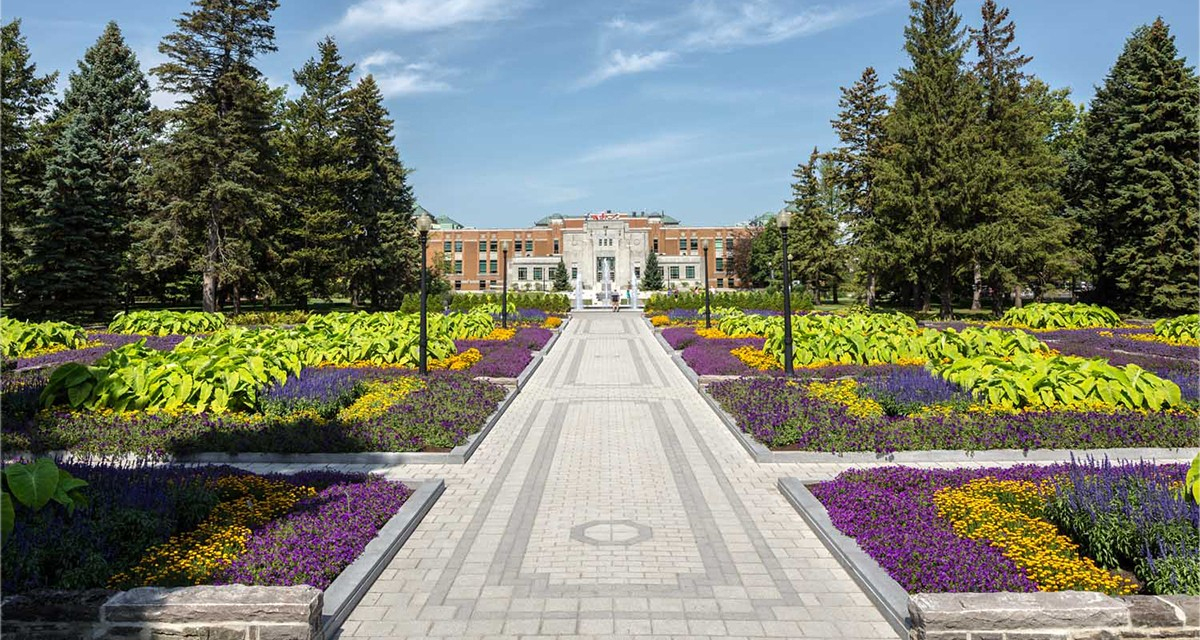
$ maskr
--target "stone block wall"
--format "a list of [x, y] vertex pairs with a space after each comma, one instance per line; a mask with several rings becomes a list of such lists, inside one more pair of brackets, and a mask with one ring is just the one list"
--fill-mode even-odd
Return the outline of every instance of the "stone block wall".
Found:
[[9, 640], [78, 639], [107, 640], [310, 640], [321, 638], [322, 591], [311, 587], [259, 587], [230, 585], [190, 587], [170, 589], [147, 587], [121, 592], [102, 591], [78, 592], [43, 592], [4, 599], [2, 612], [4, 638]]
[[910, 640], [1098, 640], [1200, 638], [1200, 596], [1130, 596], [1117, 598], [1094, 592], [1055, 592], [1051, 593], [956, 593], [918, 594], [910, 597], [908, 606], [911, 619]]

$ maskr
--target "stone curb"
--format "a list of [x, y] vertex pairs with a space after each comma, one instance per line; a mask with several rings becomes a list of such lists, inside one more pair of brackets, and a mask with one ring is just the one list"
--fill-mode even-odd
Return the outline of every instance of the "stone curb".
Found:
[[833, 525], [826, 509], [798, 478], [785, 477], [778, 480], [779, 490], [792, 505], [842, 567], [864, 591], [899, 637], [908, 639], [911, 620], [908, 609], [909, 593], [897, 582], [851, 538], [842, 533]]
[[324, 602], [322, 614], [322, 634], [325, 639], [334, 638], [340, 632], [340, 628], [399, 550], [412, 534], [446, 488], [443, 480], [413, 482], [401, 481], [416, 489], [397, 513], [379, 531], [376, 538], [370, 542], [356, 560], [343, 570], [324, 592]]

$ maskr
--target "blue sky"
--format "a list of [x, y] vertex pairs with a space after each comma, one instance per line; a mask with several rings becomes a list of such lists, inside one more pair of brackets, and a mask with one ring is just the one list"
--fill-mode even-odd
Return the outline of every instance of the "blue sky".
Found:
[[[290, 72], [314, 54], [316, 40], [329, 33], [339, 41], [345, 59], [374, 74], [386, 93], [399, 148], [419, 201], [428, 209], [479, 227], [524, 226], [547, 214], [605, 210], [663, 210], [691, 225], [733, 223], [781, 206], [790, 194], [791, 171], [816, 145], [826, 150], [836, 142], [828, 121], [836, 115], [840, 87], [852, 83], [869, 64], [887, 81], [907, 62], [901, 47], [909, 4], [894, 0], [833, 0], [825, 2], [770, 0], [691, 1], [609, 0], [283, 0], [274, 17], [279, 50], [262, 58], [259, 65], [273, 85], [294, 84]], [[1007, 3], [1016, 22], [1018, 43], [1033, 60], [1029, 68], [1054, 87], [1071, 87], [1077, 101], [1088, 101], [1134, 28], [1161, 15], [1169, 22], [1180, 50], [1194, 66], [1198, 45], [1197, 4], [1188, 0], [1014, 0]], [[146, 69], [162, 61], [156, 45], [190, 3], [180, 1], [7, 0], [3, 19], [21, 18], [38, 70], [64, 70], [59, 84], [110, 19], [118, 21]], [[959, 0], [965, 24], [978, 24], [978, 2]]]

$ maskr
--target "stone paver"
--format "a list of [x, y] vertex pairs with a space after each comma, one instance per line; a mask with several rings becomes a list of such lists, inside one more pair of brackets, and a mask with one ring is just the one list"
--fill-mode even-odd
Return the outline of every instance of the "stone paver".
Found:
[[[466, 465], [342, 465], [357, 470], [381, 471], [396, 479], [444, 478], [445, 492], [342, 628], [340, 638], [540, 638], [563, 637], [732, 638], [893, 638], [896, 634], [775, 488], [780, 476], [825, 479], [855, 464], [761, 464], [753, 462], [656, 343], [646, 324], [635, 313], [577, 313], [552, 351]], [[243, 465], [259, 471], [285, 469], [284, 465]]]

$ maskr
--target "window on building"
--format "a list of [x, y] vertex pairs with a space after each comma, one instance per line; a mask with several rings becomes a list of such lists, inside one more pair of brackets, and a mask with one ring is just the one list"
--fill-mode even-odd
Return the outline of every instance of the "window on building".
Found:
[[480, 280], [478, 284], [478, 288], [481, 290], [486, 290], [487, 285], [486, 281], [482, 280]]
[[531, 239], [525, 239], [525, 251], [528, 253], [532, 253], [534, 250], [534, 241]]
[[685, 279], [690, 280], [695, 280], [696, 276], [696, 271], [695, 266], [688, 265], [685, 269]]
[[578, 268], [573, 266], [571, 269], [571, 279], [575, 281], [578, 277]]
[[490, 260], [489, 271], [491, 273], [498, 273], [498, 260]]
[[682, 252], [687, 250], [687, 239], [685, 238], [680, 238], [679, 241], [679, 250]]
[[714, 247], [717, 252], [721, 252], [724, 247], [724, 243], [722, 238], [718, 238], [714, 240]]
[[487, 269], [487, 260], [482, 258], [479, 262], [478, 273], [485, 273]]
[[482, 253], [486, 252], [487, 248], [487, 240], [478, 240], [478, 252]]
[[461, 290], [462, 286], [462, 282], [459, 280], [455, 280], [454, 282], [454, 286], [455, 290]]
[[494, 252], [498, 251], [498, 242], [495, 238], [490, 241], [490, 252]]
[[634, 275], [635, 279], [640, 279], [641, 277], [641, 267], [639, 266], [635, 266], [634, 269]]
[[559, 254], [560, 252], [560, 246], [559, 241], [558, 239], [554, 239], [553, 244], [553, 253], [555, 254]]
[[544, 274], [543, 268], [539, 267], [533, 267], [533, 280], [538, 281], [543, 280], [543, 272]]
[[716, 257], [715, 260], [715, 270], [718, 272], [724, 272], [724, 257]]
[[725, 237], [725, 246], [729, 254], [732, 254], [735, 248], [735, 239], [731, 236]]
[[523, 267], [519, 267], [517, 270], [517, 279], [520, 281], [528, 280], [527, 275], [528, 275], [527, 268]]
[[448, 240], [443, 242], [443, 253], [450, 253], [452, 250], [452, 242]]
[[461, 253], [463, 250], [463, 243], [460, 239], [454, 242], [454, 251], [457, 253]]
[[717, 281], [717, 289], [724, 288], [724, 285], [725, 286], [723, 278], [718, 278]]
[[679, 278], [680, 271], [678, 266], [671, 266], [669, 269], [669, 274], [670, 274], [669, 278], [672, 280], [678, 280]]
[[463, 260], [454, 260], [454, 274], [463, 274]]
[[698, 250], [698, 239], [694, 237], [690, 239], [690, 247], [692, 251], [694, 251]]
[[492, 290], [493, 289], [497, 288], [497, 281], [495, 280], [490, 280], [489, 282], [489, 286]]
[[652, 249], [654, 253], [658, 253], [659, 251], [659, 238], [654, 238], [653, 241]]
[[445, 256], [443, 260], [442, 267], [442, 273], [451, 273], [453, 268], [453, 259], [449, 256]]

